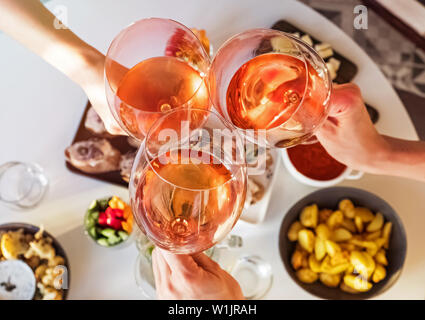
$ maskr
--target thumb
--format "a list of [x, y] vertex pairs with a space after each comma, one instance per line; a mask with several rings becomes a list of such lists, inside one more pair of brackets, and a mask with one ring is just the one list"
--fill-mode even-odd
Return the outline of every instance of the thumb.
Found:
[[176, 272], [184, 274], [192, 274], [199, 271], [199, 266], [190, 255], [180, 254], [174, 254], [170, 252], [163, 250], [159, 249], [159, 253], [161, 254], [165, 261], [168, 265], [172, 273]]
[[209, 272], [214, 274], [219, 270], [221, 269], [220, 265], [216, 262], [210, 258], [204, 253], [201, 253], [193, 256], [193, 260], [198, 264], [198, 266]]
[[352, 83], [348, 83], [339, 85], [334, 83], [331, 99], [330, 106], [330, 110], [329, 117], [339, 117], [351, 112], [359, 107], [363, 106], [363, 101], [360, 90], [358, 86]]

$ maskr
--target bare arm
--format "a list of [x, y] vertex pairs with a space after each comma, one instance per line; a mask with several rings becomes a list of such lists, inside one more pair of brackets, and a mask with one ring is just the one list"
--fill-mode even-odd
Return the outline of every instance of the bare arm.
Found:
[[328, 152], [336, 159], [352, 168], [371, 173], [403, 177], [425, 181], [425, 141], [408, 141], [380, 135], [371, 122], [358, 87], [352, 84], [335, 86], [332, 98], [331, 115], [317, 134], [320, 141]]
[[404, 177], [423, 181], [425, 182], [425, 141], [408, 141], [385, 136], [384, 137], [386, 144], [384, 147], [383, 157], [381, 160], [381, 164], [376, 168], [376, 172], [379, 173], [388, 175]]
[[93, 106], [101, 117], [108, 131], [117, 134], [122, 133], [112, 116], [107, 105], [103, 81], [104, 55], [97, 50], [80, 39], [70, 29], [55, 28], [55, 16], [38, 0], [0, 0], [0, 29], [38, 55], [66, 75], [72, 80], [82, 87], [88, 96]]

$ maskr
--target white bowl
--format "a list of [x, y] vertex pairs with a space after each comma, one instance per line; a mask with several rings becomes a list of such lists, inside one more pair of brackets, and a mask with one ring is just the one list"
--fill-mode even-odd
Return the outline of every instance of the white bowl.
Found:
[[293, 177], [300, 182], [307, 185], [317, 187], [328, 187], [333, 186], [341, 182], [346, 179], [351, 180], [355, 180], [359, 179], [363, 176], [363, 172], [351, 169], [347, 167], [339, 176], [333, 179], [324, 181], [322, 180], [318, 180], [312, 179], [304, 175], [298, 171], [292, 163], [289, 157], [286, 149], [282, 149], [282, 155], [284, 164], [286, 168]]

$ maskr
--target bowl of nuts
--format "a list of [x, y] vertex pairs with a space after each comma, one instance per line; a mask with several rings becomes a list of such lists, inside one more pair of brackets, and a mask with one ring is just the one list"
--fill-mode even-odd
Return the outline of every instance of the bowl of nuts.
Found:
[[348, 187], [332, 187], [319, 190], [308, 195], [300, 200], [286, 213], [281, 226], [279, 238], [279, 245], [281, 257], [284, 265], [291, 278], [302, 288], [315, 296], [326, 299], [368, 299], [378, 295], [387, 290], [395, 283], [400, 276], [405, 259], [407, 248], [406, 234], [402, 223], [396, 212], [387, 202], [375, 195], [364, 190]]

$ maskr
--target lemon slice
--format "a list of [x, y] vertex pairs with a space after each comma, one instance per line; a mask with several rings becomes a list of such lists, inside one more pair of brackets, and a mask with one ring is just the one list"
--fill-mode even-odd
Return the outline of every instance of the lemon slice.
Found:
[[4, 234], [1, 238], [0, 245], [1, 251], [4, 257], [8, 260], [17, 259], [20, 254], [24, 254], [28, 248], [28, 244], [24, 241], [22, 232], [9, 232]]

